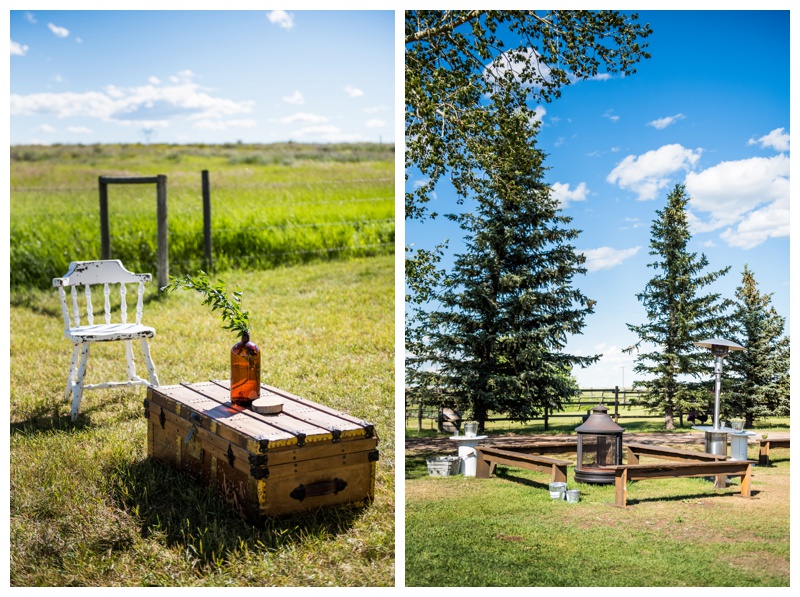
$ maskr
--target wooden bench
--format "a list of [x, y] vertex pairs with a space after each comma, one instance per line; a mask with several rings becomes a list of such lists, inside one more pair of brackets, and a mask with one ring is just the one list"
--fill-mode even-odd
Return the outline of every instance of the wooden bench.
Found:
[[758, 465], [763, 466], [768, 466], [770, 462], [769, 455], [771, 447], [776, 448], [790, 448], [790, 438], [785, 439], [763, 439], [759, 440], [760, 448]]
[[[567, 482], [567, 466], [572, 465], [571, 461], [563, 460], [517, 450], [502, 449], [487, 446], [476, 448], [478, 455], [476, 478], [489, 478], [495, 471], [497, 464], [501, 464], [551, 474], [552, 481]], [[534, 449], [531, 445], [524, 449]]]
[[[650, 444], [632, 443], [628, 443], [623, 446], [627, 448], [627, 464], [640, 464], [640, 457], [644, 455], [654, 456], [662, 460], [685, 462], [689, 461], [713, 462], [726, 460], [730, 457], [723, 455], [718, 455], [694, 450], [690, 450], [660, 446], [655, 446]], [[724, 489], [727, 485], [727, 475], [718, 475], [715, 478], [714, 488], [719, 489]]]
[[741, 496], [746, 497], [751, 497], [751, 468], [754, 461], [719, 461], [674, 462], [651, 464], [629, 464], [607, 467], [603, 468], [613, 469], [615, 474], [615, 500], [614, 505], [618, 507], [626, 507], [627, 497], [627, 481], [657, 478], [741, 476]]

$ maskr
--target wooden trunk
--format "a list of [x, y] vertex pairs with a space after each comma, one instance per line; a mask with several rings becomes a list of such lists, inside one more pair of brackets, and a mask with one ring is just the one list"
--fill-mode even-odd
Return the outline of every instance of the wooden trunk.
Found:
[[373, 499], [378, 454], [376, 434], [371, 424], [335, 410], [262, 383], [261, 396], [283, 400], [283, 413], [271, 415], [263, 415], [231, 403], [228, 381], [213, 381], [148, 388], [144, 414], [148, 421], [148, 454], [186, 472], [203, 484], [216, 487], [241, 515], [253, 520], [344, 504], [365, 504]]

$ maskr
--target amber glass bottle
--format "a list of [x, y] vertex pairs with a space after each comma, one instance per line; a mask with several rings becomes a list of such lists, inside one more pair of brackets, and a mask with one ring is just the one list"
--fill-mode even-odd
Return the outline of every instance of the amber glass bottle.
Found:
[[245, 332], [242, 337], [240, 342], [234, 345], [231, 351], [231, 379], [230, 383], [231, 401], [236, 405], [249, 406], [260, 394], [260, 387], [261, 357], [259, 347], [250, 341], [249, 333]]

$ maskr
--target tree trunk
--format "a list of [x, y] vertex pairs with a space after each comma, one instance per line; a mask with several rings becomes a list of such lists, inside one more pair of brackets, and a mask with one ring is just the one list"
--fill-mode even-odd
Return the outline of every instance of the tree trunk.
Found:
[[476, 404], [474, 408], [474, 419], [478, 424], [478, 428], [477, 432], [479, 435], [483, 435], [485, 431], [485, 424], [487, 417], [487, 411], [484, 405], [482, 404]]
[[673, 408], [669, 405], [665, 407], [665, 428], [667, 431], [671, 431], [675, 430]]

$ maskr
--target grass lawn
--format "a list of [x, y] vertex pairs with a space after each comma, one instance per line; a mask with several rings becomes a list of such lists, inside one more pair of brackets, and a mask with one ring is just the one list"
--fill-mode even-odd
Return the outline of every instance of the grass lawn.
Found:
[[[701, 478], [644, 480], [628, 484], [628, 509], [613, 508], [614, 487], [574, 483], [572, 468], [568, 474], [568, 487], [582, 492], [579, 504], [550, 500], [548, 489], [549, 475], [508, 467], [498, 467], [499, 474], [491, 479], [429, 477], [425, 465], [426, 453], [406, 453], [406, 585], [411, 586], [729, 586], [789, 586], [789, 450], [776, 450], [774, 467], [754, 467], [752, 487], [754, 499], [738, 498], [738, 478], [726, 490], [713, 490], [713, 483]], [[757, 460], [757, 448], [751, 447], [749, 457]]]
[[[86, 391], [77, 422], [71, 424], [64, 389], [72, 346], [63, 337], [63, 323], [56, 291], [28, 291], [12, 300], [10, 323], [10, 580], [12, 586], [390, 586], [394, 584], [394, 259], [390, 255], [252, 272], [221, 272], [217, 275], [244, 291], [244, 306], [251, 311], [252, 339], [262, 349], [262, 381], [372, 422], [380, 439], [376, 500], [366, 508], [339, 508], [251, 525], [242, 520], [212, 491], [200, 488], [189, 478], [147, 458], [143, 388]], [[158, 330], [150, 346], [162, 386], [229, 376], [229, 352], [236, 339], [202, 303], [200, 295], [182, 290], [158, 299], [154, 282], [145, 298], [145, 322]], [[124, 349], [119, 343], [92, 346], [86, 382], [125, 378]]]

